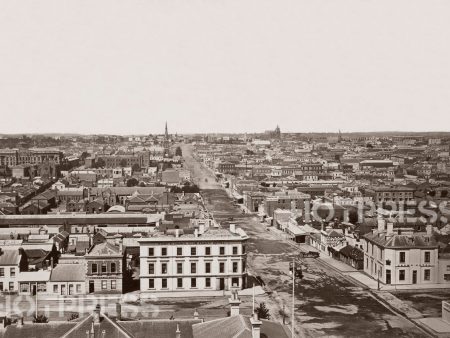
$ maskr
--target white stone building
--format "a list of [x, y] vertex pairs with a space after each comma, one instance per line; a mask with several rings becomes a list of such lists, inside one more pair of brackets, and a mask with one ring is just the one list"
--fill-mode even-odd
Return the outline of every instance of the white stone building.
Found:
[[244, 288], [246, 276], [246, 257], [245, 244], [248, 238], [244, 231], [232, 224], [229, 229], [217, 228], [208, 228], [201, 224], [198, 229], [174, 229], [155, 233], [151, 237], [138, 239], [140, 246], [140, 289], [142, 293], [161, 292], [213, 291], [222, 290], [229, 290], [233, 285], [239, 288]]

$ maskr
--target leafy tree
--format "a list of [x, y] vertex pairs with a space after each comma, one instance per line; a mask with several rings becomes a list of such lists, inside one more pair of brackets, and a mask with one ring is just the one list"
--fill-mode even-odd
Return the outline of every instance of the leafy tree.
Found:
[[141, 170], [141, 168], [136, 162], [134, 165], [133, 163], [132, 170], [133, 172], [137, 172]]
[[87, 152], [85, 151], [81, 154], [80, 158], [83, 160], [90, 156], [91, 155]]
[[133, 178], [128, 179], [127, 182], [127, 187], [130, 187], [137, 186], [139, 182], [136, 178], [133, 177]]
[[45, 315], [41, 314], [42, 315], [36, 314], [35, 314], [33, 319], [33, 323], [48, 323], [48, 319]]
[[261, 302], [259, 306], [254, 310], [257, 312], [259, 320], [260, 319], [265, 319], [269, 320], [270, 319], [270, 315], [269, 310], [266, 306], [264, 302]]
[[175, 155], [178, 156], [182, 156], [182, 151], [180, 147], [178, 146], [175, 151]]
[[106, 163], [105, 162], [102, 158], [98, 158], [95, 162], [93, 166], [95, 168], [101, 168], [105, 167]]
[[68, 318], [68, 319], [66, 320], [71, 321], [75, 320], [79, 318], [79, 314], [77, 313], [72, 313]]

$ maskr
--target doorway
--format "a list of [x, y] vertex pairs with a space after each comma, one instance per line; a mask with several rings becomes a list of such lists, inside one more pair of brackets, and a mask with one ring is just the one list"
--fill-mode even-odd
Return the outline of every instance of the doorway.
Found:
[[413, 270], [412, 281], [413, 284], [417, 284], [417, 270]]
[[95, 290], [94, 282], [95, 281], [91, 280], [89, 282], [89, 293], [93, 293]]
[[225, 283], [224, 278], [219, 278], [219, 288], [220, 290], [224, 290], [225, 288]]
[[391, 284], [391, 272], [390, 270], [386, 270], [386, 284], [389, 285]]

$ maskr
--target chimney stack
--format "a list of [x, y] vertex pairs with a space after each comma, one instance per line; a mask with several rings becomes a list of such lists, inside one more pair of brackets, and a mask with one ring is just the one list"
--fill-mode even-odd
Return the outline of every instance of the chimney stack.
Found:
[[392, 222], [388, 222], [387, 225], [387, 230], [386, 234], [388, 235], [392, 235], [393, 233], [393, 224]]
[[234, 224], [230, 224], [230, 228], [229, 229], [231, 233], [236, 233], [236, 225]]
[[426, 232], [428, 236], [431, 236], [433, 232], [433, 226], [431, 224], [427, 224], [426, 227]]
[[197, 239], [199, 232], [197, 228], [194, 230], [194, 234]]
[[97, 304], [93, 312], [93, 323], [96, 324], [100, 324], [100, 308], [101, 310], [100, 304]]
[[229, 298], [230, 308], [230, 317], [235, 316], [240, 314], [240, 309], [239, 307], [241, 302], [239, 298], [238, 297], [238, 289], [234, 284], [231, 291], [231, 297]]
[[199, 319], [199, 314], [196, 308], [194, 314], [194, 319], [197, 320]]
[[255, 312], [250, 320], [252, 327], [252, 338], [260, 338], [261, 336], [261, 327], [262, 323], [258, 318], [258, 316], [256, 312]]
[[179, 229], [175, 229], [175, 237], [178, 238], [179, 236]]
[[121, 305], [118, 301], [116, 304], [116, 314], [117, 320], [121, 321], [120, 320], [122, 319], [121, 314]]
[[378, 231], [381, 232], [385, 230], [386, 226], [386, 221], [381, 217], [379, 217], [377, 221], [378, 221]]

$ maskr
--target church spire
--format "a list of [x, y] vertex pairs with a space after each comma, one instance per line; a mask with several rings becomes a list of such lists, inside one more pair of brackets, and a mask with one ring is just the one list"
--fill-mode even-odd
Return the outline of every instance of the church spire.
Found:
[[165, 127], [165, 136], [167, 140], [168, 137], [168, 129], [167, 122], [166, 120]]

